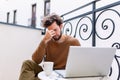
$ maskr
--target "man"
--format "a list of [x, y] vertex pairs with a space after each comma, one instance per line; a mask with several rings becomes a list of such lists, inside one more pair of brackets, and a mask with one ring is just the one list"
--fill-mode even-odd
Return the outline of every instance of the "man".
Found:
[[46, 61], [50, 61], [54, 62], [54, 69], [64, 69], [66, 64], [67, 56], [68, 56], [69, 46], [80, 46], [80, 44], [78, 40], [77, 39], [67, 35], [62, 34], [61, 30], [63, 26], [63, 22], [60, 16], [59, 16], [55, 14], [51, 14], [51, 15], [45, 17], [42, 22], [44, 27], [47, 28], [47, 31], [44, 37], [40, 43], [38, 47], [35, 52], [34, 52], [32, 56], [32, 60], [27, 60], [23, 63], [20, 76], [19, 80], [39, 80], [38, 76], [37, 78], [38, 73], [42, 71], [42, 70], [41, 66], [37, 65], [40, 64], [43, 60]]

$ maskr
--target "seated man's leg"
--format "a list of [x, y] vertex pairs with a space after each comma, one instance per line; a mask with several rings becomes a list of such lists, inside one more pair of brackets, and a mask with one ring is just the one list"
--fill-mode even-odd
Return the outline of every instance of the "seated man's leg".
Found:
[[28, 60], [24, 61], [22, 66], [20, 75], [19, 80], [40, 80], [37, 75], [38, 75], [39, 72], [43, 71], [41, 67], [42, 66], [40, 66], [31, 60]]

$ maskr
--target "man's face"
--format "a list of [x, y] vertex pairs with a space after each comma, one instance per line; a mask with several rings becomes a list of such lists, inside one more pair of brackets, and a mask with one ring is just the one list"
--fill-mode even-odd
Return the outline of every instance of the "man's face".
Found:
[[61, 35], [61, 26], [58, 26], [55, 21], [54, 23], [49, 26], [48, 25], [48, 30], [52, 30], [56, 33], [55, 34], [52, 38], [56, 41], [60, 39]]

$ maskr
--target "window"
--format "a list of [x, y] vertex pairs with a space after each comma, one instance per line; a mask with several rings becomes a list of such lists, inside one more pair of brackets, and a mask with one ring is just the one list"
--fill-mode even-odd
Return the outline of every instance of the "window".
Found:
[[33, 4], [32, 7], [32, 17], [31, 26], [35, 28], [36, 24], [36, 4]]
[[[44, 16], [46, 16], [50, 14], [50, 0], [45, 0], [44, 5]], [[42, 36], [43, 35], [46, 33], [46, 29], [45, 28], [42, 32]]]
[[16, 24], [16, 14], [17, 10], [14, 10], [13, 20], [13, 24]]
[[7, 23], [9, 23], [9, 18], [10, 12], [7, 12]]
[[48, 15], [49, 13], [50, 15], [50, 0], [45, 0], [44, 11], [44, 16]]

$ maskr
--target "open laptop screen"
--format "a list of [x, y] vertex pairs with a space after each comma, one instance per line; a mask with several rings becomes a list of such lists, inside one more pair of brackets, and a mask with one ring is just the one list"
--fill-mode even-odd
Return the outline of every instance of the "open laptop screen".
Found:
[[[116, 48], [108, 47], [86, 47], [74, 46], [70, 46], [68, 57], [65, 71], [64, 73], [60, 73], [62, 75], [65, 77], [86, 77], [90, 76], [88, 77], [92, 76], [90, 77], [96, 76], [96, 77], [100, 76], [104, 76], [108, 75], [113, 59], [116, 51]], [[59, 71], [57, 72], [59, 73]]]

